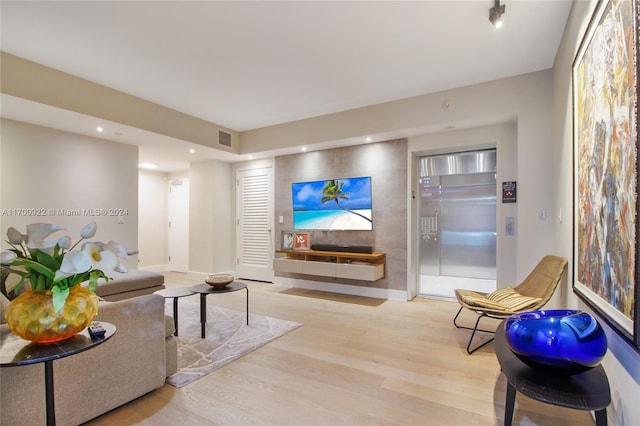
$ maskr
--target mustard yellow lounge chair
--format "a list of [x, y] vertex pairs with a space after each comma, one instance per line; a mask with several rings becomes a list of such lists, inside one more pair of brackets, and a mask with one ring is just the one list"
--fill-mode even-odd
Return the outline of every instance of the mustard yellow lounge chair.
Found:
[[[523, 282], [514, 288], [510, 287], [503, 288], [491, 293], [483, 293], [469, 290], [459, 289], [454, 290], [457, 299], [461, 306], [453, 321], [454, 325], [458, 328], [473, 330], [467, 346], [468, 355], [472, 353], [491, 342], [493, 337], [471, 350], [471, 345], [476, 332], [496, 333], [494, 331], [478, 329], [479, 322], [484, 317], [503, 319], [513, 314], [518, 313], [539, 310], [549, 301], [562, 277], [568, 263], [567, 259], [547, 254], [530, 273]], [[479, 315], [473, 328], [458, 325], [456, 321], [464, 307]]]

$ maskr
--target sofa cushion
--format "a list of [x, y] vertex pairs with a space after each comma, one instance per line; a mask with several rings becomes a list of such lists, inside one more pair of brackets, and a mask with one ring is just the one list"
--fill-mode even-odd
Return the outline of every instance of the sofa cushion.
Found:
[[489, 300], [500, 303], [506, 307], [508, 311], [516, 312], [530, 308], [537, 305], [541, 300], [540, 298], [527, 296], [521, 294], [511, 287], [506, 287], [489, 294], [485, 297]]
[[477, 292], [470, 290], [456, 289], [455, 293], [459, 300], [469, 306], [492, 310], [503, 313], [513, 313], [521, 311], [534, 306], [542, 300], [540, 298], [525, 296], [520, 294], [511, 287], [506, 287], [489, 294]]
[[131, 270], [126, 273], [121, 273], [113, 271], [106, 274], [111, 278], [107, 283], [102, 279], [98, 280], [98, 285], [96, 292], [97, 296], [108, 298], [110, 296], [122, 293], [134, 292], [140, 295], [139, 289], [143, 294], [145, 289], [154, 289], [150, 292], [156, 291], [160, 287], [164, 287], [164, 275], [155, 272], [140, 270]]

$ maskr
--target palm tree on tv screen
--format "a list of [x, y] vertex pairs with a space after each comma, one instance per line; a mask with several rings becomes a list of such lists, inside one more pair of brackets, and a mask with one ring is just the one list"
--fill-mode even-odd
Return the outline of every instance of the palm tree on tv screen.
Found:
[[322, 194], [321, 203], [323, 204], [332, 200], [335, 201], [336, 205], [341, 209], [348, 212], [356, 215], [363, 218], [368, 221], [372, 223], [371, 219], [357, 212], [355, 212], [341, 206], [338, 200], [348, 200], [349, 198], [350, 192], [343, 191], [344, 183], [339, 180], [327, 180], [322, 190]]

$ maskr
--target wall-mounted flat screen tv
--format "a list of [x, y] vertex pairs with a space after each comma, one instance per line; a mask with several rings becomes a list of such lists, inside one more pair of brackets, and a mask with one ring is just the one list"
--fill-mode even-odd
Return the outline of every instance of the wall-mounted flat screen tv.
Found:
[[294, 230], [373, 230], [372, 215], [372, 200], [371, 177], [356, 177], [349, 178], [292, 183], [293, 211]]

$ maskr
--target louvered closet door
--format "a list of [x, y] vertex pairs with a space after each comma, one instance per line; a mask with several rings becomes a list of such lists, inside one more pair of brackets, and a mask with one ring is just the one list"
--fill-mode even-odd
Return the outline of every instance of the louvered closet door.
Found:
[[272, 262], [274, 246], [272, 232], [273, 217], [272, 198], [272, 168], [262, 168], [250, 170], [237, 170], [237, 202], [237, 269], [238, 277], [248, 279], [273, 282], [273, 271]]

